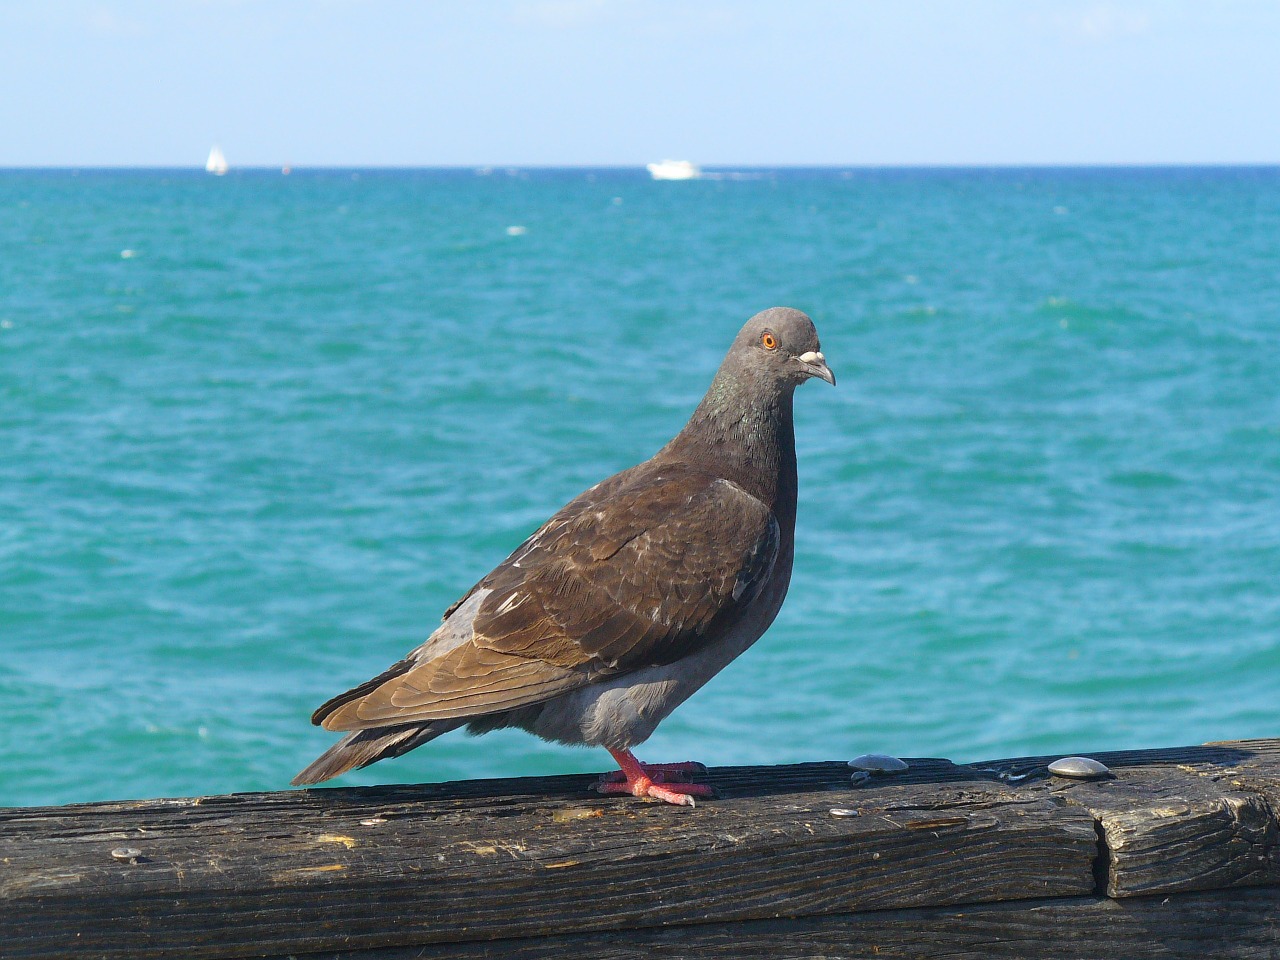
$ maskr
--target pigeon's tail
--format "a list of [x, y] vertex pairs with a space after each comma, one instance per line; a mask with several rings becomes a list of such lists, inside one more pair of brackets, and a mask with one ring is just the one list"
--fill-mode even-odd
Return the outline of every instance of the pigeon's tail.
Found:
[[353, 732], [342, 738], [292, 779], [291, 783], [296, 786], [319, 783], [356, 768], [361, 768], [383, 759], [399, 756], [459, 726], [465, 721], [445, 720], [368, 729]]

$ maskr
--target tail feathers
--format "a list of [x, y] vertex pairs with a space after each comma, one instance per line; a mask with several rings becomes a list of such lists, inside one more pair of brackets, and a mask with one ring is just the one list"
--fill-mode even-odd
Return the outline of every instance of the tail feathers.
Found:
[[313, 724], [319, 726], [332, 714], [344, 705], [361, 699], [388, 681], [404, 674], [418, 664], [410, 657], [399, 661], [377, 676], [329, 700], [316, 709], [311, 718]]
[[457, 719], [368, 729], [353, 732], [342, 738], [292, 779], [291, 783], [296, 786], [319, 783], [356, 768], [362, 768], [382, 759], [399, 756], [466, 722]]

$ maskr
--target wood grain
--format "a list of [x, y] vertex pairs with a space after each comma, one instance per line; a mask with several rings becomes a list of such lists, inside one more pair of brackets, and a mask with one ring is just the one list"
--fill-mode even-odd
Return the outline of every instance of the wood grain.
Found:
[[1099, 823], [1108, 857], [1105, 891], [1111, 898], [1280, 884], [1280, 830], [1275, 803], [1280, 797], [1280, 748], [1274, 740], [1237, 742], [1167, 750], [1089, 754], [1110, 766], [1115, 778], [1087, 783], [1051, 777], [1043, 767], [1048, 758], [1025, 758], [988, 765], [999, 772], [1015, 770], [1027, 775], [1021, 786], [1028, 794], [1051, 796], [1088, 811]]
[[[711, 777], [726, 797], [691, 810], [587, 793], [591, 778], [565, 777], [534, 781], [315, 791], [5, 811], [0, 816], [0, 920], [11, 957], [54, 957], [76, 948], [102, 957], [148, 956], [227, 957], [299, 952], [393, 944], [418, 944], [779, 917], [1092, 892], [1097, 837], [1089, 815], [985, 780], [903, 783], [854, 790], [844, 764], [813, 764], [790, 768], [716, 771]], [[142, 852], [138, 863], [117, 862], [110, 851], [126, 845]], [[829, 809], [855, 805], [858, 817], [836, 818]], [[929, 779], [929, 764], [922, 764], [916, 779]]]
[[1214, 960], [1275, 960], [1280, 942], [1280, 890], [1264, 888], [1237, 892], [1229, 897], [1206, 893], [1114, 900], [1096, 897], [1038, 900], [948, 908], [905, 909], [819, 917], [584, 934], [479, 943], [320, 953], [305, 960], [561, 960], [566, 957], [589, 957], [593, 960], [633, 960], [637, 957], [660, 957], [666, 960], [839, 960], [874, 957], [878, 960]]
[[[1111, 768], [1115, 779], [1083, 783], [1049, 776], [1046, 756], [961, 765], [938, 759], [911, 759], [908, 772], [854, 785], [844, 762], [711, 770], [707, 777], [723, 798], [689, 809], [589, 793], [594, 778], [581, 776], [273, 793], [0, 810], [0, 954], [7, 958], [96, 957], [407, 956], [549, 956], [583, 948], [607, 959], [650, 949], [701, 956], [935, 956], [1278, 956], [1280, 741], [1250, 741], [1163, 750], [1092, 753]], [[134, 863], [111, 855], [125, 846], [140, 852]], [[1076, 925], [1063, 942], [1054, 925]], [[833, 817], [832, 808], [858, 811], [856, 816]], [[1104, 936], [1121, 946], [1103, 950]]]

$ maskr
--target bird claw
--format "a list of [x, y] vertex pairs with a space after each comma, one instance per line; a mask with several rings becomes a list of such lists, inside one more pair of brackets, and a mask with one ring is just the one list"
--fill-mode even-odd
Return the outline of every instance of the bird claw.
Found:
[[603, 780], [595, 785], [595, 789], [602, 794], [627, 794], [642, 798], [655, 799], [678, 805], [696, 806], [695, 797], [710, 798], [716, 796], [714, 788], [709, 785], [693, 783], [657, 783], [645, 776], [633, 781], [607, 781]]
[[594, 788], [601, 794], [628, 794], [642, 798], [652, 798], [679, 805], [696, 806], [694, 796], [712, 797], [716, 795], [714, 788], [708, 785], [687, 782], [692, 774], [706, 773], [706, 766], [693, 761], [663, 764], [643, 764], [627, 749], [609, 749], [622, 769], [601, 776]]

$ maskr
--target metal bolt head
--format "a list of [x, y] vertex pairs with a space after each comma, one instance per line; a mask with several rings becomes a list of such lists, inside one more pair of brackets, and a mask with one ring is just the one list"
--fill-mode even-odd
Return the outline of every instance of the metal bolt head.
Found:
[[143, 855], [140, 849], [129, 847], [122, 847], [111, 850], [110, 854], [112, 858], [120, 861], [133, 863]]
[[1048, 771], [1055, 776], [1077, 779], [1101, 779], [1111, 775], [1109, 769], [1102, 763], [1092, 758], [1077, 756], [1072, 756], [1058, 759], [1048, 764]]
[[872, 753], [861, 755], [848, 762], [849, 766], [857, 770], [873, 773], [891, 773], [904, 771], [908, 769], [908, 764], [898, 758], [883, 754]]
[[837, 818], [848, 818], [860, 816], [860, 811], [852, 808], [846, 808], [838, 807], [829, 809], [830, 815]]

